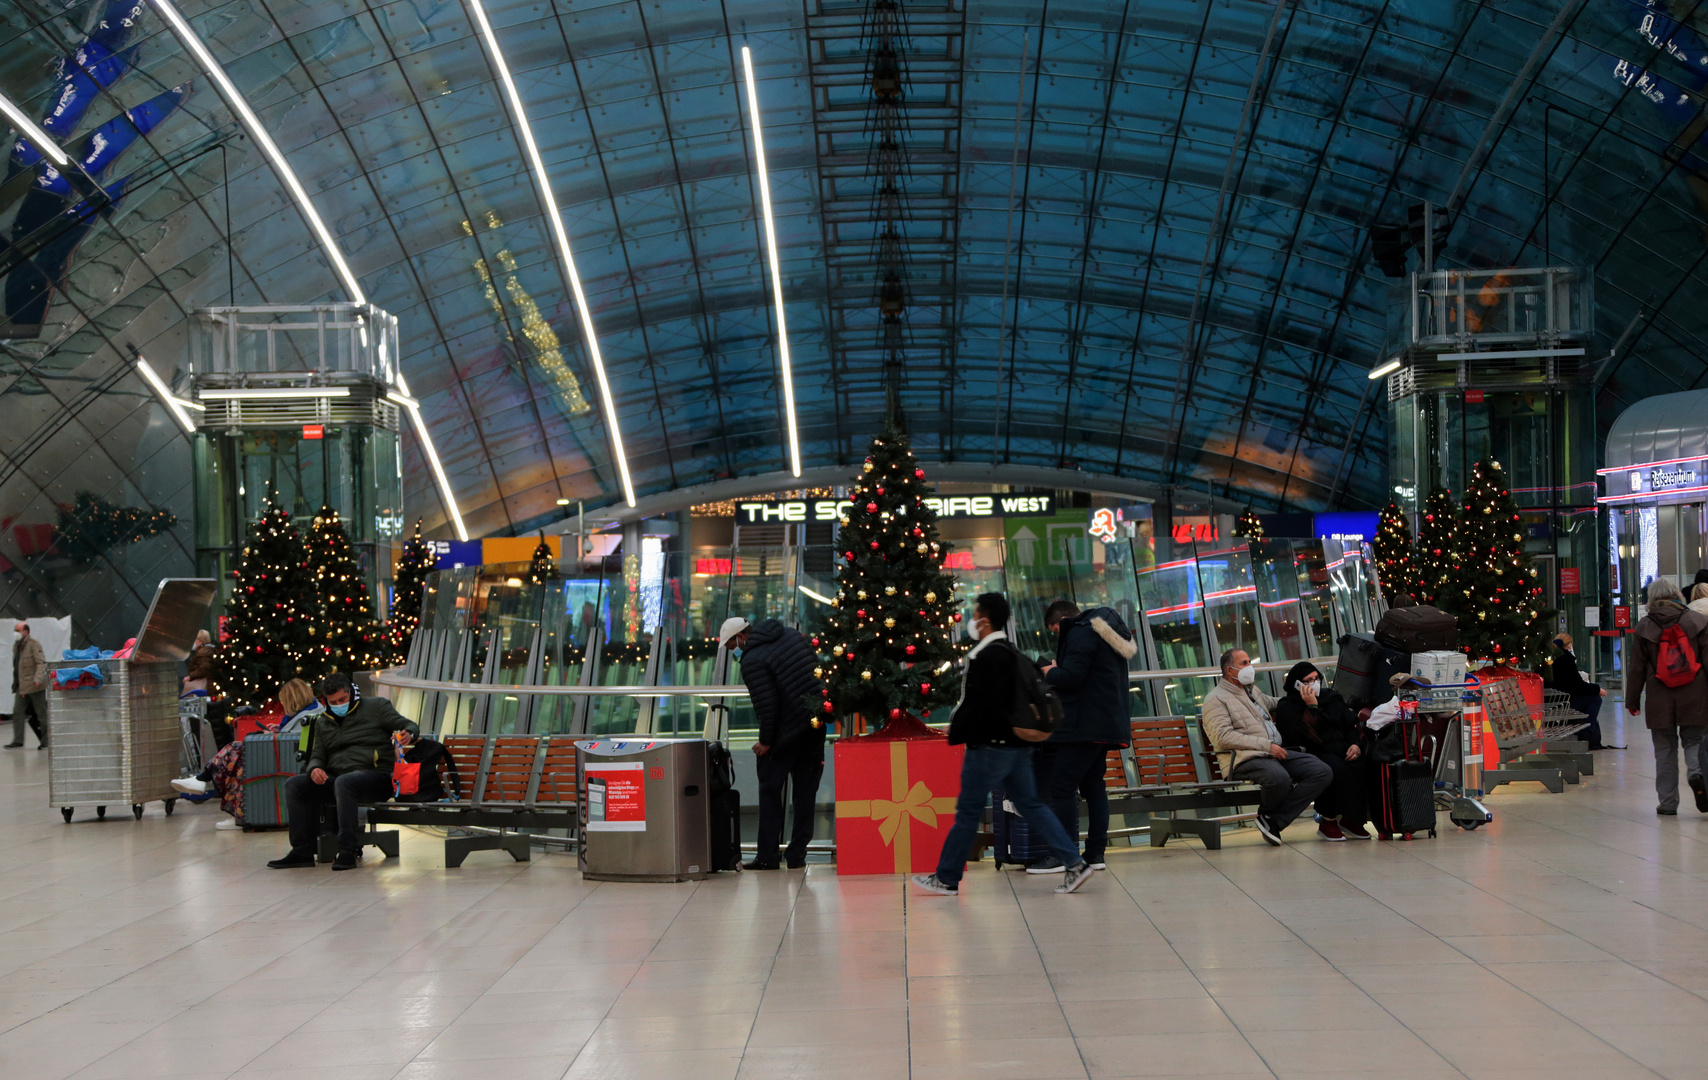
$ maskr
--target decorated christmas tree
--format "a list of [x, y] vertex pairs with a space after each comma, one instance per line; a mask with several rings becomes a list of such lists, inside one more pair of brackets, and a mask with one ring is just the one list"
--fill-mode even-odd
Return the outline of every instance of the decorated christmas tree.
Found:
[[307, 544], [309, 561], [320, 609], [310, 634], [326, 669], [344, 672], [376, 670], [386, 664], [387, 648], [375, 619], [371, 595], [338, 511], [324, 505], [314, 519]]
[[1412, 533], [1406, 516], [1397, 505], [1390, 503], [1381, 513], [1374, 544], [1378, 575], [1384, 597], [1391, 603], [1397, 594], [1407, 594], [1416, 600], [1419, 585]]
[[214, 684], [222, 695], [260, 707], [272, 699], [284, 682], [294, 677], [317, 678], [326, 668], [317, 649], [311, 649], [313, 623], [317, 615], [316, 591], [304, 544], [289, 515], [269, 500], [265, 511], [251, 527], [238, 569], [234, 571], [235, 585], [226, 609], [225, 639], [215, 656]]
[[1543, 609], [1543, 589], [1524, 549], [1522, 521], [1498, 462], [1486, 458], [1474, 463], [1456, 528], [1452, 552], [1455, 569], [1450, 583], [1440, 596], [1437, 605], [1457, 618], [1459, 647], [1473, 660], [1499, 664], [1538, 663], [1544, 656], [1547, 640], [1547, 621], [1553, 613]]
[[1413, 597], [1420, 604], [1435, 605], [1454, 572], [1453, 544], [1457, 514], [1451, 491], [1437, 486], [1427, 496], [1417, 535], [1415, 571], [1418, 590]]
[[393, 663], [400, 664], [407, 660], [411, 642], [420, 625], [426, 575], [436, 569], [436, 558], [431, 546], [421, 538], [421, 523], [418, 519], [412, 538], [404, 544], [394, 571], [393, 598], [390, 621], [387, 630]]
[[847, 718], [859, 713], [874, 725], [893, 723], [951, 705], [959, 698], [959, 674], [954, 636], [962, 616], [955, 611], [954, 579], [942, 570], [944, 553], [935, 524], [935, 515], [924, 502], [929, 490], [911, 451], [909, 439], [893, 419], [873, 442], [851, 493], [852, 505], [841, 522], [839, 587], [830, 619], [812, 643], [821, 652], [825, 697], [821, 707], [826, 718]]
[[539, 544], [532, 555], [527, 579], [530, 584], [539, 585], [562, 580], [562, 574], [557, 565], [556, 559], [551, 550], [544, 540], [542, 533]]
[[1254, 512], [1248, 508], [1239, 515], [1235, 522], [1234, 535], [1239, 538], [1255, 540], [1265, 538], [1265, 533], [1262, 523]]

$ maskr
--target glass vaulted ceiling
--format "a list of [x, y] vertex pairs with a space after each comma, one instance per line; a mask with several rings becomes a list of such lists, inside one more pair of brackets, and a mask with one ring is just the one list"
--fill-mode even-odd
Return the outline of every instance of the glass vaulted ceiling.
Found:
[[[1376, 505], [1385, 486], [1385, 410], [1366, 374], [1381, 350], [1390, 282], [1371, 262], [1369, 226], [1404, 223], [1408, 204], [1427, 198], [1457, 211], [1440, 265], [1581, 264], [1596, 268], [1604, 418], [1635, 398], [1698, 384], [1704, 363], [1708, 13], [1698, 0], [1525, 0], [998, 2], [903, 3], [906, 303], [902, 388], [907, 417], [925, 459], [1064, 467], [1216, 490], [1264, 506]], [[491, 0], [486, 6], [516, 79], [564, 213], [607, 362], [639, 493], [787, 469], [763, 241], [738, 50], [751, 45], [760, 84], [806, 468], [858, 461], [883, 412], [866, 5], [835, 2]], [[529, 166], [467, 9], [455, 0], [186, 0], [180, 5], [303, 177], [372, 301], [400, 316], [407, 381], [420, 400], [472, 534], [523, 532], [561, 515], [558, 499], [621, 499], [594, 383]], [[190, 515], [187, 444], [128, 364], [131, 345], [167, 371], [186, 359], [188, 311], [201, 305], [342, 299], [336, 277], [273, 173], [155, 10], [142, 1], [0, 0], [0, 89], [79, 153], [113, 202], [8, 277], [0, 375], [0, 518], [47, 521], [75, 488]], [[186, 529], [135, 547], [110, 588], [188, 565]], [[9, 245], [69, 206], [7, 190], [0, 228]], [[444, 509], [417, 447], [409, 448], [407, 503], [443, 535]]]

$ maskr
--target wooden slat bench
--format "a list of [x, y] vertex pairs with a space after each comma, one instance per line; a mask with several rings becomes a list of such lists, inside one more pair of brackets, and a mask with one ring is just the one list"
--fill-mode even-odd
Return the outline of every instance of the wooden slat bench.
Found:
[[[1195, 835], [1211, 850], [1220, 849], [1222, 822], [1217, 819], [1179, 816], [1181, 811], [1257, 806], [1260, 802], [1260, 788], [1250, 783], [1221, 780], [1214, 771], [1214, 762], [1201, 774], [1185, 716], [1138, 718], [1131, 722], [1131, 757], [1134, 773], [1134, 785], [1109, 786], [1110, 814], [1147, 815], [1151, 847], [1163, 847], [1172, 836]], [[1115, 778], [1116, 764], [1106, 773], [1106, 783]]]
[[524, 828], [565, 828], [574, 832], [578, 825], [575, 737], [567, 735], [447, 735], [441, 739], [456, 766], [462, 790], [446, 801], [425, 803], [395, 802], [368, 804], [368, 822], [459, 828], [478, 827], [498, 829], [498, 833], [445, 837], [446, 868], [458, 868], [472, 851], [503, 849], [519, 862], [531, 859], [529, 836], [508, 830]]

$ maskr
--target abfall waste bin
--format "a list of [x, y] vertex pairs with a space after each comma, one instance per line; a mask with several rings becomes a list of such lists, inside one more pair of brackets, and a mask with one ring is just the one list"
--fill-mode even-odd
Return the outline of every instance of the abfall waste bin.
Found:
[[619, 881], [676, 881], [704, 879], [711, 872], [707, 782], [708, 741], [697, 738], [626, 737], [577, 740], [578, 795], [581, 827], [580, 866], [585, 879]]

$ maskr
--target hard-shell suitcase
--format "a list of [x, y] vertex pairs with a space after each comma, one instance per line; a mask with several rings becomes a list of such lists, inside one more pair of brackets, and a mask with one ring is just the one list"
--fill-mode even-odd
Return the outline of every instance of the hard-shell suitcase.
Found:
[[1432, 606], [1418, 605], [1391, 609], [1382, 616], [1375, 629], [1375, 639], [1391, 648], [1408, 654], [1455, 650], [1457, 646], [1456, 623], [1453, 617]]
[[296, 732], [282, 734], [262, 731], [248, 735], [243, 741], [243, 799], [240, 823], [246, 828], [287, 826], [289, 822], [285, 806], [284, 787], [285, 781], [298, 773]]
[[1340, 647], [1333, 687], [1353, 710], [1379, 705], [1392, 698], [1394, 691], [1389, 682], [1394, 674], [1410, 671], [1410, 657], [1381, 644], [1371, 634], [1343, 634], [1338, 643]]
[[1050, 852], [1040, 839], [1035, 837], [1029, 823], [1013, 807], [1006, 799], [1005, 789], [1000, 785], [992, 790], [993, 855], [996, 869], [1000, 870], [1005, 865], [1025, 866], [1048, 857]]
[[1407, 759], [1380, 764], [1377, 769], [1378, 792], [1375, 807], [1375, 822], [1378, 833], [1385, 835], [1401, 835], [1409, 839], [1412, 834], [1426, 832], [1433, 837], [1436, 832], [1434, 789], [1434, 768], [1425, 761]]
[[708, 748], [708, 821], [710, 832], [710, 862], [712, 871], [737, 871], [740, 865], [740, 794], [733, 787], [734, 776], [733, 763], [729, 751], [718, 742], [711, 742]]

